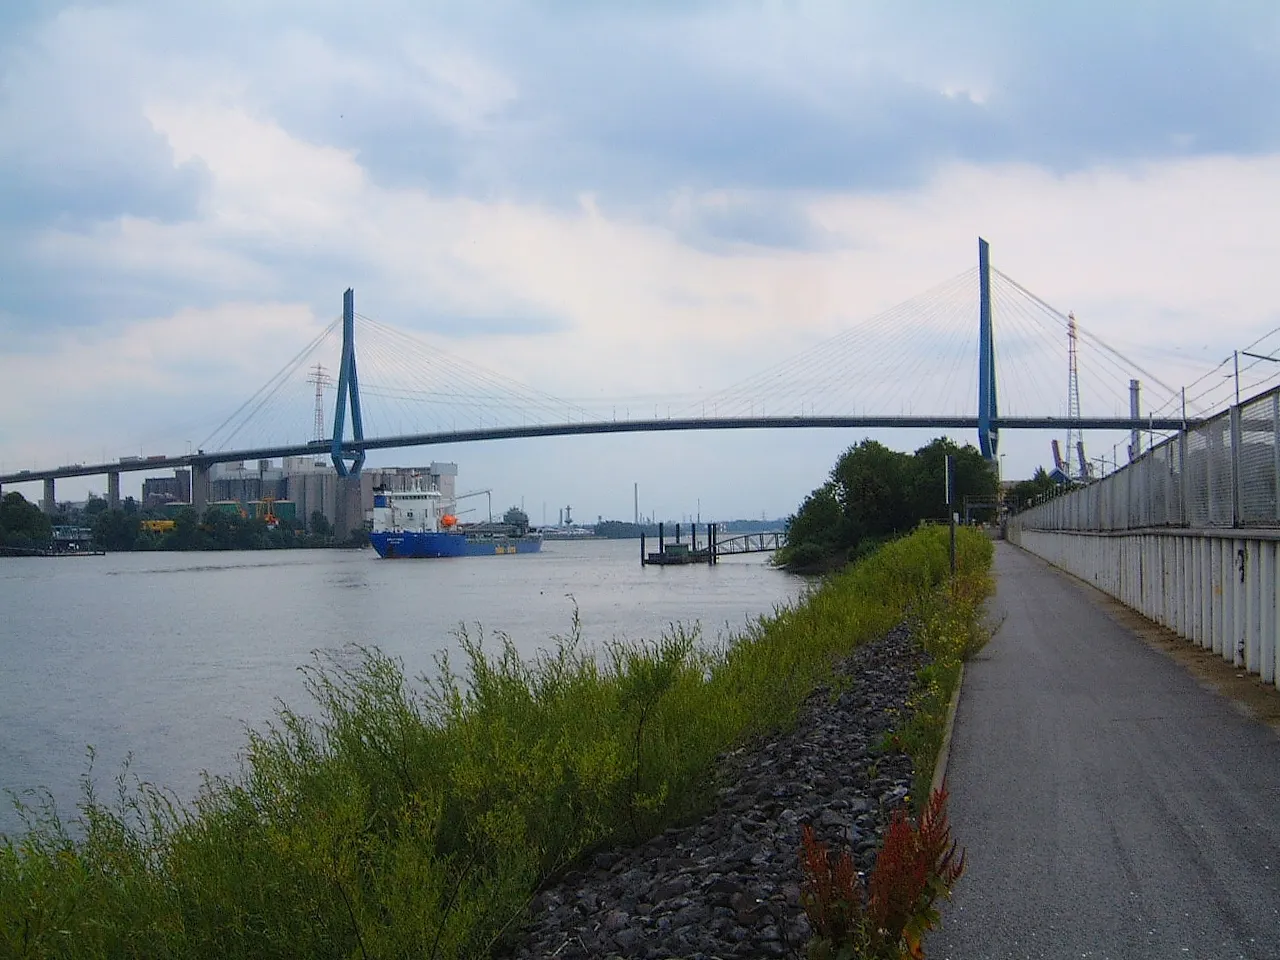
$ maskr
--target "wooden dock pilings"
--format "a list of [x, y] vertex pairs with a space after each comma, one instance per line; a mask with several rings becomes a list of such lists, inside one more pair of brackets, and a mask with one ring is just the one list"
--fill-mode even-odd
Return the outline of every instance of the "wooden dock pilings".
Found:
[[690, 525], [690, 541], [686, 543], [682, 542], [681, 525], [676, 523], [674, 544], [667, 544], [665, 537], [665, 526], [661, 521], [658, 525], [659, 544], [657, 553], [651, 553], [647, 551], [645, 534], [641, 533], [640, 557], [642, 566], [653, 565], [686, 565], [700, 563], [714, 565], [717, 561], [717, 532], [714, 524], [706, 524], [706, 544], [699, 549], [696, 523]]

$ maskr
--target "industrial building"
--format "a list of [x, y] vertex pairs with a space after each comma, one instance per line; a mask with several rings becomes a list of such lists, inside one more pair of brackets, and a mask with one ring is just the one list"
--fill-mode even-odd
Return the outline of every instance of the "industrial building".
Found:
[[142, 503], [145, 508], [160, 508], [172, 503], [191, 503], [191, 471], [187, 469], [177, 469], [173, 477], [146, 478], [142, 483]]
[[[408, 490], [416, 483], [436, 487], [447, 499], [456, 495], [457, 466], [453, 463], [433, 462], [426, 466], [408, 467], [366, 468], [355, 478], [339, 477], [330, 460], [308, 457], [288, 457], [278, 464], [270, 459], [251, 462], [238, 461], [216, 464], [210, 467], [206, 503], [223, 505], [240, 504], [246, 515], [256, 515], [252, 505], [267, 500], [292, 502], [292, 511], [300, 522], [308, 523], [313, 512], [321, 512], [341, 538], [362, 528], [372, 516], [374, 487], [384, 487], [391, 490]], [[177, 470], [174, 478], [155, 478], [144, 481], [143, 492], [145, 507], [191, 502], [190, 470]]]

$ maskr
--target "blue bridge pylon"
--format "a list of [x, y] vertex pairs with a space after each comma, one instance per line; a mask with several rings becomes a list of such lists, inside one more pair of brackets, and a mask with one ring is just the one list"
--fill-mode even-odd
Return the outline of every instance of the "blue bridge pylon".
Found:
[[978, 411], [978, 429], [980, 452], [990, 463], [996, 460], [998, 448], [998, 428], [992, 425], [998, 420], [996, 374], [992, 317], [989, 254], [989, 244], [979, 236], [979, 280], [980, 292], [979, 354]]
[[[331, 458], [338, 475], [342, 477], [358, 477], [365, 461], [366, 453], [363, 447], [357, 447], [353, 453], [348, 454], [343, 451], [343, 438], [348, 397], [350, 402], [353, 441], [360, 442], [364, 440], [364, 434], [359, 392], [354, 339], [354, 290], [349, 288], [344, 292], [343, 305], [343, 339], [331, 451]], [[348, 465], [346, 461], [348, 457], [353, 461]]]

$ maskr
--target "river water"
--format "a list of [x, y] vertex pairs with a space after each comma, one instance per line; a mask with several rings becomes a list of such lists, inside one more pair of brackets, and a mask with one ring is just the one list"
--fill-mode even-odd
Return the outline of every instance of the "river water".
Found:
[[[599, 647], [612, 638], [656, 639], [670, 623], [699, 624], [706, 639], [725, 637], [804, 592], [805, 581], [768, 567], [766, 554], [726, 559], [716, 566], [640, 567], [636, 541], [549, 541], [537, 555], [433, 561], [381, 561], [370, 550], [133, 554], [57, 559], [0, 559], [0, 791], [49, 790], [64, 815], [73, 811], [90, 744], [96, 752], [92, 777], [104, 795], [129, 755], [131, 774], [174, 790], [183, 800], [195, 796], [202, 771], [233, 773], [248, 727], [262, 728], [280, 701], [306, 709], [300, 668], [312, 661], [312, 650], [338, 650], [350, 642], [372, 644], [402, 659], [411, 676], [432, 671], [436, 652], [457, 648], [455, 632], [461, 623], [508, 634], [523, 653], [531, 653], [569, 632], [576, 602], [586, 643]], [[0, 795], [0, 832], [19, 833], [22, 826], [8, 800]]]

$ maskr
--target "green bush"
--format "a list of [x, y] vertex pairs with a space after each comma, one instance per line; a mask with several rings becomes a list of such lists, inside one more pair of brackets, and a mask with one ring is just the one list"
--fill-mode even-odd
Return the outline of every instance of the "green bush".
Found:
[[[704, 808], [713, 794], [713, 758], [749, 735], [788, 725], [813, 686], [830, 678], [834, 659], [890, 628], [936, 593], [948, 576], [946, 529], [920, 530], [822, 583], [797, 604], [756, 620], [736, 640], [708, 648], [695, 633], [675, 628], [655, 642], [612, 644], [598, 656], [584, 647], [578, 626], [534, 659], [522, 659], [507, 638], [460, 634], [461, 671], [443, 656], [433, 677], [410, 682], [400, 663], [369, 647], [337, 659], [319, 657], [306, 676], [313, 708], [305, 713], [282, 706], [273, 725], [250, 735], [242, 770], [231, 778], [209, 778], [196, 800], [184, 806], [152, 787], [121, 781], [111, 804], [85, 789], [75, 838], [51, 808], [26, 809], [28, 832], [0, 843], [0, 957], [486, 957], [516, 929], [538, 884], [590, 850], [643, 837]], [[962, 566], [978, 570], [990, 557], [974, 547], [979, 535], [962, 530]]]
[[[951, 512], [945, 502], [945, 460], [950, 455], [955, 461], [954, 494], [957, 505], [970, 496], [994, 502], [998, 494], [996, 472], [974, 446], [960, 447], [947, 438], [938, 438], [911, 454], [894, 451], [873, 440], [865, 440], [841, 454], [825, 483], [810, 493], [787, 522], [787, 545], [779, 552], [776, 562], [793, 570], [802, 569], [795, 559], [814, 560], [820, 552], [834, 560], [843, 556], [855, 562], [881, 543], [915, 528], [919, 523], [947, 519]], [[976, 515], [991, 518], [991, 508], [986, 508]]]
[[844, 562], [833, 547], [812, 542], [800, 542], [794, 547], [788, 546], [783, 548], [775, 559], [776, 565], [785, 567], [792, 572], [804, 574], [825, 573]]

